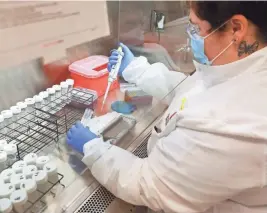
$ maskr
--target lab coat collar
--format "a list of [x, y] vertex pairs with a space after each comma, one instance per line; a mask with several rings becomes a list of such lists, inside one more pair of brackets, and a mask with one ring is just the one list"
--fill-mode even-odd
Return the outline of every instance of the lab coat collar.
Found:
[[243, 59], [228, 64], [215, 66], [212, 66], [201, 64], [198, 62], [194, 61], [194, 64], [196, 68], [196, 70], [200, 75], [205, 87], [211, 87], [223, 82], [224, 82], [242, 73], [247, 72], [253, 72], [259, 69], [263, 64], [267, 65], [267, 47], [265, 47], [258, 51]]

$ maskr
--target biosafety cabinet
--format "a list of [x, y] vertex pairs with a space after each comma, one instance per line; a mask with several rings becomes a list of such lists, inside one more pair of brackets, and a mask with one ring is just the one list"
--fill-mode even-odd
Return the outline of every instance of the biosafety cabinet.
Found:
[[[160, 1], [92, 1], [77, 2], [47, 1], [9, 1], [0, 3], [0, 89], [0, 107], [1, 112], [15, 106], [20, 108], [18, 113], [14, 107], [11, 118], [7, 112], [2, 123], [0, 118], [0, 139], [15, 147], [16, 161], [22, 161], [20, 167], [28, 157], [30, 153], [35, 153], [39, 163], [33, 165], [31, 169], [37, 168], [39, 181], [35, 190], [36, 194], [24, 202], [20, 193], [21, 203], [16, 204], [17, 209], [12, 212], [41, 212], [54, 213], [65, 212], [120, 213], [133, 212], [140, 213], [150, 211], [144, 207], [134, 206], [117, 198], [109, 192], [95, 180], [81, 160], [81, 156], [77, 155], [66, 144], [66, 132], [77, 121], [82, 119], [86, 108], [97, 118], [112, 113], [111, 104], [115, 101], [125, 99], [125, 92], [129, 86], [123, 79], [118, 80], [120, 85], [110, 92], [104, 110], [100, 110], [103, 97], [94, 91], [79, 87], [71, 79], [69, 66], [76, 61], [92, 56], [109, 56], [111, 50], [117, 47], [119, 41], [127, 45], [132, 51], [136, 57], [145, 55], [150, 63], [160, 62], [165, 64], [170, 70], [190, 75], [194, 70], [189, 42], [186, 34], [187, 16], [186, 2]], [[166, 101], [172, 92], [159, 100], [153, 97], [143, 104], [137, 104], [136, 110], [130, 115], [120, 117], [110, 126], [105, 128], [104, 134], [107, 139], [112, 138], [115, 145], [128, 150], [142, 159], [147, 157], [146, 146], [153, 125], [159, 120], [167, 107]], [[191, 83], [186, 78], [176, 83], [180, 92], [190, 87]], [[4, 195], [0, 191], [0, 197], [9, 199], [11, 195]], [[47, 171], [49, 176], [45, 179], [42, 175], [43, 171]], [[12, 168], [12, 163], [8, 162], [4, 169]], [[16, 190], [21, 189], [18, 184]], [[28, 103], [25, 108], [24, 102]], [[129, 128], [124, 129], [127, 124]]]

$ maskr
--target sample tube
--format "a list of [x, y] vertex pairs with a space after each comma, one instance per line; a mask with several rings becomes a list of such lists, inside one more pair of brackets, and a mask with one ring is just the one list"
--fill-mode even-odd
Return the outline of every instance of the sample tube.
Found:
[[40, 96], [43, 98], [42, 109], [44, 111], [48, 111], [49, 97], [49, 95], [47, 91], [42, 91], [44, 92], [40, 92], [39, 95]]
[[32, 121], [36, 120], [35, 119], [35, 102], [34, 98], [28, 98], [26, 99], [25, 100], [26, 105], [27, 103], [27, 107], [26, 109], [27, 113], [26, 118], [28, 124], [29, 122], [29, 125], [32, 129], [35, 125]]
[[0, 172], [1, 172], [7, 168], [7, 153], [4, 151], [0, 151]]
[[0, 135], [1, 133], [0, 137], [3, 138], [4, 138], [5, 134], [5, 123], [4, 118], [2, 114], [0, 114]]
[[21, 113], [21, 108], [17, 106], [13, 106], [9, 109], [12, 111], [13, 115], [13, 127], [11, 128], [16, 129], [19, 125], [19, 123], [18, 123], [20, 119]]
[[60, 83], [61, 89], [62, 101], [65, 106], [68, 102], [68, 84], [66, 82], [62, 82]]
[[49, 95], [49, 112], [53, 114], [57, 113], [56, 112], [56, 108], [55, 97], [55, 89], [53, 88], [48, 88], [47, 91]]
[[7, 141], [3, 139], [1, 140], [0, 141], [0, 151], [4, 151], [4, 148], [6, 144], [7, 146]]
[[43, 169], [45, 164], [49, 162], [49, 160], [50, 160], [48, 156], [41, 156], [37, 158], [36, 163], [37, 168], [41, 170]]
[[4, 151], [8, 154], [7, 155], [8, 166], [11, 166], [15, 161], [16, 163], [17, 157], [17, 146], [14, 144], [8, 144], [4, 147]]
[[0, 176], [3, 181], [5, 184], [10, 183], [11, 176], [13, 176], [15, 174], [13, 170], [11, 169], [6, 169], [2, 171]]
[[23, 172], [24, 176], [28, 179], [32, 178], [34, 174], [38, 171], [37, 167], [34, 165], [29, 165], [23, 168]]
[[11, 126], [13, 122], [13, 114], [11, 110], [5, 110], [0, 113], [3, 115], [4, 119], [5, 130], [5, 134], [8, 135], [10, 134], [12, 130], [12, 126]]
[[32, 202], [33, 202], [37, 199], [38, 199], [37, 185], [35, 180], [33, 179], [27, 179], [21, 183], [20, 189], [22, 189], [26, 190], [28, 196], [28, 200]]
[[72, 98], [72, 91], [74, 84], [74, 80], [72, 79], [67, 79], [66, 82], [68, 86], [68, 103], [70, 103]]
[[52, 183], [53, 184], [54, 184], [58, 182], [58, 178], [57, 167], [55, 163], [53, 162], [49, 162], [44, 165], [44, 169], [47, 173], [48, 177], [48, 181]]
[[2, 184], [0, 188], [0, 196], [1, 200], [3, 198], [9, 198], [11, 194], [15, 191], [15, 188], [13, 184], [9, 183], [5, 184]]
[[39, 110], [42, 108], [43, 98], [41, 95], [36, 95], [33, 97], [35, 101], [36, 115], [36, 120], [37, 122], [41, 122], [41, 118], [39, 117], [42, 117], [42, 112]]
[[13, 209], [12, 202], [11, 203], [10, 199], [6, 198], [2, 198], [4, 199], [0, 199], [0, 212], [3, 213], [8, 213], [12, 212], [12, 207]]
[[26, 163], [28, 165], [36, 165], [36, 161], [38, 157], [37, 154], [33, 153], [28, 153], [30, 154], [25, 155], [24, 159], [23, 159]]
[[11, 194], [10, 199], [13, 204], [14, 210], [18, 213], [22, 213], [26, 210], [25, 205], [27, 202], [28, 198], [27, 193], [25, 189], [20, 189], [15, 191]]
[[33, 176], [33, 179], [36, 181], [38, 190], [42, 192], [46, 192], [49, 189], [48, 178], [46, 171], [42, 170], [37, 171]]
[[19, 189], [21, 184], [25, 179], [26, 181], [26, 176], [25, 178], [24, 174], [15, 174], [17, 175], [13, 175], [10, 180], [11, 182], [11, 184], [13, 184], [15, 188], [15, 189]]
[[59, 111], [61, 108], [61, 86], [59, 85], [53, 85], [55, 86], [51, 87], [55, 89], [55, 97], [56, 107], [56, 111]]
[[22, 124], [26, 122], [25, 117], [27, 113], [27, 104], [24, 102], [19, 102], [16, 104], [19, 108], [20, 106], [21, 111], [20, 116], [21, 114], [19, 121], [18, 120], [19, 124]]
[[23, 168], [27, 166], [26, 162], [25, 162], [21, 160], [16, 162], [12, 165], [12, 167], [13, 171], [17, 174], [18, 174], [22, 173], [23, 169]]

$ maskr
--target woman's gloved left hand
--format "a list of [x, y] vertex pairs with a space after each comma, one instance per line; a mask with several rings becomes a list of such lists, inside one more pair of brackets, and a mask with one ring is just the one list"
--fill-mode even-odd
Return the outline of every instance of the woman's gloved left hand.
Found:
[[93, 139], [97, 138], [98, 136], [93, 133], [87, 128], [82, 125], [81, 122], [77, 122], [76, 124], [72, 126], [72, 128], [68, 131], [67, 136], [67, 144], [78, 152], [83, 153], [83, 148], [84, 144], [88, 142]]

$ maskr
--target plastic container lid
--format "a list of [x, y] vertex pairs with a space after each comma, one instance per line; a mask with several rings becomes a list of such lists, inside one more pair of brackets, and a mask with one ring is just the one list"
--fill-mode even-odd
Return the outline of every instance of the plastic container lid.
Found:
[[17, 146], [14, 144], [7, 144], [8, 145], [5, 145], [4, 150], [8, 155], [11, 154], [9, 155], [13, 154], [16, 154], [17, 152]]
[[7, 161], [7, 153], [4, 151], [0, 151], [0, 163]]
[[38, 170], [33, 176], [33, 178], [36, 182], [38, 184], [43, 184], [47, 182], [48, 181], [48, 177], [46, 171], [42, 170]]
[[73, 73], [80, 74], [78, 75], [84, 76], [88, 78], [97, 78], [102, 76], [108, 73], [107, 67], [105, 65], [102, 69], [102, 66], [107, 64], [108, 62], [108, 57], [99, 55], [95, 56], [91, 56], [81, 60], [77, 61], [76, 61], [69, 66], [69, 71]]
[[23, 168], [23, 173], [26, 177], [27, 178], [32, 178], [32, 177], [37, 171], [38, 170], [36, 166], [34, 165], [29, 165]]
[[7, 198], [2, 198], [4, 199], [0, 199], [0, 212], [3, 213], [10, 213], [12, 210], [12, 202]]
[[21, 183], [20, 188], [21, 189], [22, 189], [26, 190], [28, 194], [30, 194], [37, 190], [37, 185], [35, 180], [31, 179], [27, 179]]
[[43, 97], [40, 95], [36, 95], [32, 98], [34, 98], [35, 102], [42, 102], [43, 101]]
[[0, 123], [4, 121], [4, 117], [1, 113], [0, 116]]
[[23, 168], [27, 166], [26, 162], [20, 160], [20, 161], [15, 162], [12, 166], [12, 170], [13, 169], [15, 173], [22, 173], [23, 169]]
[[25, 189], [19, 189], [21, 190], [17, 190], [12, 193], [10, 197], [11, 202], [15, 205], [23, 205], [27, 202], [28, 198], [27, 193]]
[[55, 89], [55, 91], [61, 91], [61, 86], [59, 85], [54, 85], [55, 86], [51, 87]]
[[17, 106], [13, 106], [9, 109], [11, 110], [13, 114], [19, 114], [21, 112], [21, 108]]
[[50, 160], [48, 156], [41, 156], [37, 158], [36, 163], [37, 167], [41, 169], [43, 169], [44, 165], [50, 161], [48, 160]]
[[4, 119], [11, 118], [12, 118], [13, 114], [11, 110], [5, 110], [0, 113], [3, 115]]
[[30, 153], [26, 155], [25, 156], [23, 160], [26, 162], [27, 165], [35, 165], [36, 163], [37, 158], [38, 158], [37, 154], [33, 153]]
[[74, 80], [72, 79], [68, 79], [64, 82], [68, 83], [66, 84], [72, 86], [74, 85]]
[[47, 172], [48, 176], [52, 175], [57, 173], [57, 167], [55, 163], [53, 162], [48, 162], [48, 163], [44, 165], [44, 170]]
[[61, 82], [60, 85], [63, 89], [67, 89], [68, 88], [68, 84], [65, 82]]
[[3, 151], [5, 146], [6, 144], [7, 146], [7, 141], [3, 139], [1, 139], [0, 142], [0, 151]]
[[14, 188], [19, 188], [21, 184], [25, 179], [26, 181], [26, 178], [24, 174], [17, 174], [12, 176], [11, 177], [10, 182], [16, 187]]
[[31, 105], [35, 104], [35, 99], [33, 98], [27, 98], [26, 100], [25, 98], [25, 102], [27, 105]]
[[11, 175], [12, 177], [14, 175], [14, 171], [11, 169], [6, 169], [2, 171], [0, 177], [1, 175], [1, 179], [6, 183], [6, 182], [10, 182]]
[[48, 96], [48, 92], [46, 91], [42, 91], [44, 92], [40, 92], [39, 95], [40, 96], [43, 98], [47, 98]]
[[24, 102], [18, 102], [17, 105], [19, 107], [22, 109], [23, 109], [27, 108], [27, 104]]
[[9, 198], [13, 191], [14, 193], [15, 189], [15, 188], [13, 184], [9, 183], [7, 184], [5, 184], [1, 185], [0, 190], [0, 198]]
[[55, 89], [53, 88], [48, 88], [47, 90], [48, 94], [55, 94]]

